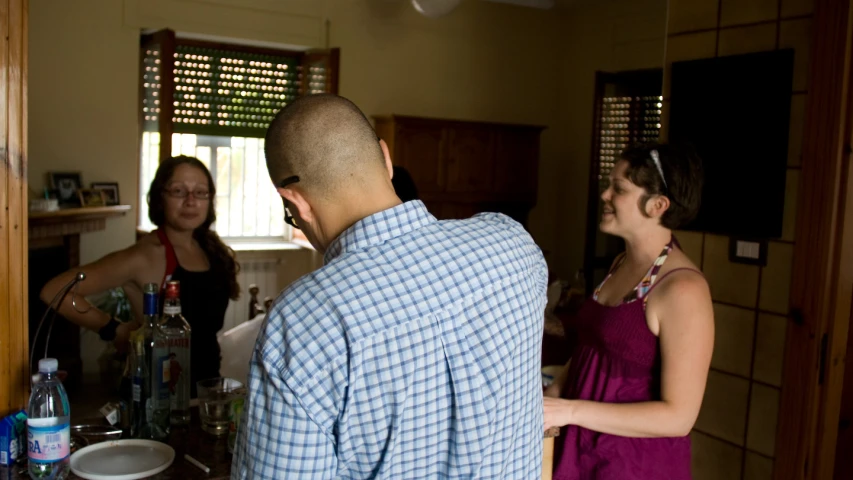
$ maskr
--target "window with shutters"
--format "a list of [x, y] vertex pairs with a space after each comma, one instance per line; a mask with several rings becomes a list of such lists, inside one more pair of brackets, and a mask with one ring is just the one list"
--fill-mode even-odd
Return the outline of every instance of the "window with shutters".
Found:
[[659, 137], [661, 110], [663, 97], [659, 95], [638, 95], [634, 96], [613, 94], [601, 97], [599, 101], [601, 112], [600, 120], [597, 126], [599, 141], [597, 156], [597, 168], [598, 192], [599, 196], [608, 186], [608, 175], [618, 160], [621, 152], [631, 145], [657, 142]]
[[157, 228], [148, 220], [147, 194], [160, 160], [169, 156], [186, 155], [197, 157], [210, 169], [216, 184], [215, 206], [217, 218], [214, 228], [228, 243], [289, 240], [293, 232], [283, 221], [283, 205], [268, 176], [264, 154], [264, 137], [269, 124], [280, 109], [299, 96], [326, 92], [337, 93], [338, 50], [298, 52], [177, 38], [172, 31], [164, 30], [141, 37], [140, 119], [142, 128], [140, 155], [140, 230], [149, 231]]
[[593, 139], [588, 202], [586, 248], [585, 246], [584, 276], [587, 289], [591, 290], [603, 279], [616, 255], [625, 249], [620, 239], [602, 234], [598, 228], [602, 207], [600, 197], [609, 184], [608, 177], [624, 149], [633, 145], [658, 141], [661, 127], [662, 91], [662, 69], [617, 73], [597, 73], [596, 83]]

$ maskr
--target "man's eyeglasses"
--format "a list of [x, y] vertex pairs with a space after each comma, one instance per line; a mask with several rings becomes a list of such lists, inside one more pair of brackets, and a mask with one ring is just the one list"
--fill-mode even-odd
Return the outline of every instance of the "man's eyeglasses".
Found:
[[195, 190], [190, 190], [185, 187], [173, 187], [165, 190], [164, 191], [166, 194], [174, 198], [178, 198], [182, 199], [186, 198], [191, 195], [198, 200], [208, 200], [210, 197], [210, 191], [201, 189]]
[[[293, 227], [293, 228], [300, 229], [300, 228], [296, 223], [293, 217], [290, 213], [288, 207], [288, 203], [286, 199], [282, 197], [284, 208], [285, 215], [284, 219], [285, 223]], [[277, 185], [278, 188], [284, 188], [292, 184], [296, 183], [300, 180], [298, 176], [290, 176], [280, 181]]]

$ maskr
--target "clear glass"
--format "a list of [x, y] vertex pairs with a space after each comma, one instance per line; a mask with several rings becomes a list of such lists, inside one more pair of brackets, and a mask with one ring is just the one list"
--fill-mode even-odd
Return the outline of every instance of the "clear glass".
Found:
[[231, 402], [244, 394], [245, 390], [242, 383], [234, 379], [223, 377], [217, 377], [196, 382], [199, 405], [199, 411], [202, 429], [211, 434], [218, 436], [228, 433], [230, 418]]

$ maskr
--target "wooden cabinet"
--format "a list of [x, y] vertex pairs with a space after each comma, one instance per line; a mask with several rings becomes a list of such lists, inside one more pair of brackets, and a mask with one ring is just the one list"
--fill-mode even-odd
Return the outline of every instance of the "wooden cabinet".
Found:
[[494, 154], [493, 133], [490, 129], [476, 126], [463, 126], [449, 129], [446, 160], [447, 168], [447, 191], [457, 193], [488, 193], [492, 191], [492, 180], [494, 172]]
[[478, 212], [491, 211], [504, 213], [526, 225], [529, 212], [536, 204], [538, 175], [539, 137], [544, 127], [449, 120], [392, 115], [374, 118], [377, 134], [388, 143], [393, 162], [409, 171], [418, 189], [419, 195], [433, 215], [440, 219], [466, 218]]

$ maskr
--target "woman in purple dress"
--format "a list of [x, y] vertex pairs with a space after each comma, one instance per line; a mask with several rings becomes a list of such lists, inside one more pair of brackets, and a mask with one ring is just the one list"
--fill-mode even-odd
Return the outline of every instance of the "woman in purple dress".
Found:
[[683, 480], [691, 478], [689, 433], [698, 415], [702, 401], [713, 349], [714, 333], [713, 307], [707, 282], [697, 268], [681, 250], [671, 231], [694, 219], [699, 207], [702, 183], [701, 161], [693, 152], [668, 145], [649, 145], [625, 150], [609, 177], [611, 186], [601, 195], [604, 207], [600, 227], [603, 232], [623, 238], [627, 250], [616, 259], [608, 276], [574, 318], [579, 340], [570, 361], [547, 392], [544, 402], [545, 427], [562, 426], [561, 438], [556, 451], [554, 480], [657, 479]]

